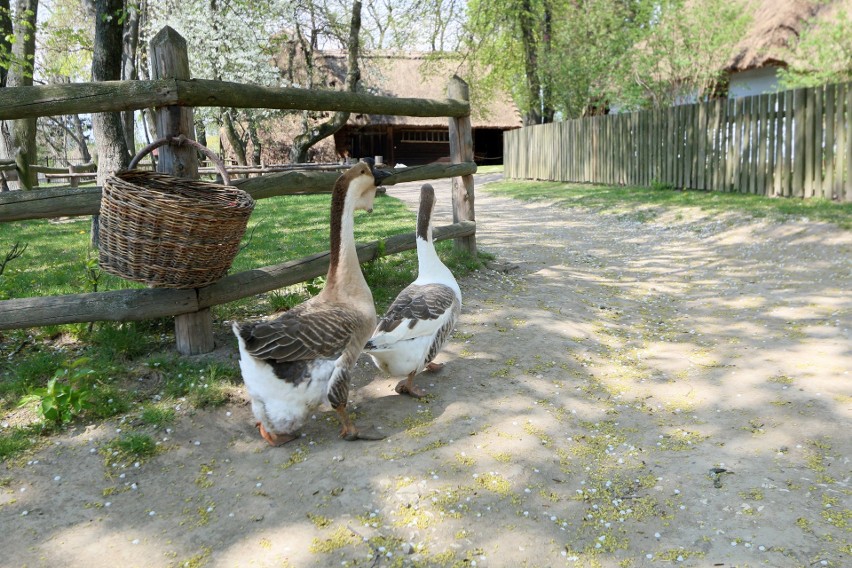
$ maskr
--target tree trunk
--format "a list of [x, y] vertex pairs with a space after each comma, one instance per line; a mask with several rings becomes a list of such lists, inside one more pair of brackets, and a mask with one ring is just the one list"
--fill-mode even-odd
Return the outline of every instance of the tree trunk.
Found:
[[235, 155], [238, 165], [247, 166], [247, 161], [245, 152], [245, 148], [233, 122], [231, 115], [233, 108], [223, 113], [222, 126], [223, 133]]
[[[92, 75], [93, 81], [121, 80], [122, 60], [122, 27], [119, 16], [124, 7], [124, 0], [96, 0], [95, 5], [97, 15], [96, 19], [94, 47], [92, 65]], [[130, 159], [125, 140], [120, 113], [93, 113], [92, 118], [94, 136], [97, 148], [98, 160], [97, 183], [102, 186], [109, 174], [128, 167]], [[98, 246], [98, 220], [96, 215], [92, 223], [92, 246]]]
[[[307, 159], [307, 154], [309, 149], [323, 139], [332, 135], [345, 125], [351, 113], [340, 111], [334, 114], [331, 119], [315, 128], [307, 128], [305, 132], [295, 137], [290, 153], [290, 162], [295, 163], [304, 163]], [[358, 60], [360, 52], [359, 36], [361, 27], [361, 0], [354, 0], [348, 42], [348, 70], [346, 80], [345, 91], [355, 93], [360, 79], [360, 70]]]
[[[137, 67], [137, 54], [139, 41], [140, 19], [140, 9], [131, 1], [127, 6], [127, 18], [124, 24], [123, 33], [122, 67], [121, 80], [138, 80]], [[122, 115], [125, 143], [129, 152], [135, 153], [135, 116], [134, 111], [125, 111]]]
[[[11, 38], [13, 33], [13, 29], [10, 10], [10, 4], [9, 0], [0, 0], [0, 54], [5, 53], [10, 53], [11, 49]], [[5, 65], [0, 65], [0, 88], [5, 87], [7, 78], [8, 70]]]
[[79, 115], [75, 114], [71, 116], [74, 127], [74, 138], [77, 143], [81, 158], [84, 163], [90, 163], [92, 159], [84, 134], [82, 122]]
[[[38, 0], [17, 0], [15, 6], [15, 19], [12, 24], [15, 39], [11, 46], [12, 62], [5, 77], [5, 86], [10, 87], [33, 86], [32, 65], [35, 54], [35, 40], [38, 4]], [[14, 158], [27, 167], [38, 162], [36, 139], [36, 118], [8, 121], [3, 125], [0, 140], [0, 157]], [[20, 180], [9, 187], [31, 188], [38, 184], [35, 174], [25, 167], [23, 172], [19, 172]]]
[[254, 115], [250, 114], [248, 118], [248, 130], [250, 139], [252, 143], [252, 148], [251, 161], [252, 165], [259, 166], [261, 165], [261, 160], [262, 144], [258, 132], [257, 121]]

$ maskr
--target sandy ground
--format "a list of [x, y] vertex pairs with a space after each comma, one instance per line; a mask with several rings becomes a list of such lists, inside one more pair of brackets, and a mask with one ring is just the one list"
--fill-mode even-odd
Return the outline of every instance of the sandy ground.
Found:
[[[166, 431], [134, 426], [134, 416], [56, 436], [54, 445], [0, 469], [0, 565], [113, 567], [206, 566], [695, 566], [852, 567], [850, 473], [852, 410], [852, 234], [828, 225], [721, 217], [693, 211], [613, 213], [557, 209], [544, 203], [526, 204], [477, 192], [478, 246], [498, 256], [493, 266], [461, 280], [465, 308], [454, 338], [437, 360], [447, 362], [444, 371], [418, 379], [431, 395], [425, 402], [394, 394], [395, 379], [383, 377], [362, 357], [352, 395], [356, 424], [380, 426], [389, 438], [380, 442], [344, 442], [331, 409], [319, 409], [299, 440], [280, 448], [269, 448], [257, 434], [245, 400], [202, 413], [179, 409], [179, 420]], [[106, 465], [96, 449], [133, 427], [156, 436], [164, 451], [146, 463]], [[235, 346], [223, 323], [217, 356], [236, 361]], [[439, 186], [439, 225], [448, 222], [449, 193]], [[388, 190], [415, 205], [418, 183]]]

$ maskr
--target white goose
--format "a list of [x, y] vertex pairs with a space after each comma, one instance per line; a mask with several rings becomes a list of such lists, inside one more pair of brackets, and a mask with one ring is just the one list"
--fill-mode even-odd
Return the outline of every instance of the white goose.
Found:
[[443, 264], [437, 254], [432, 241], [432, 225], [431, 220], [435, 204], [435, 192], [431, 185], [425, 183], [421, 189], [420, 202], [417, 221], [416, 240], [418, 260], [418, 278], [400, 293], [379, 322], [365, 348], [377, 367], [392, 376], [406, 376], [394, 387], [397, 393], [410, 395], [417, 398], [424, 396], [424, 392], [413, 384], [414, 377], [423, 370], [438, 371], [444, 364], [435, 364], [433, 360], [452, 332], [460, 312], [462, 299], [460, 289], [450, 270]]
[[241, 370], [261, 436], [271, 445], [278, 446], [295, 439], [309, 412], [325, 401], [337, 412], [342, 426], [341, 436], [346, 439], [380, 439], [380, 436], [358, 432], [346, 412], [351, 371], [376, 322], [374, 301], [360, 268], [354, 237], [354, 212], [358, 209], [372, 211], [377, 184], [390, 173], [372, 169], [372, 164], [360, 162], [345, 172], [336, 181], [332, 197], [330, 227], [330, 262], [324, 289], [316, 296], [269, 321], [239, 324], [234, 322], [232, 327], [239, 344]]

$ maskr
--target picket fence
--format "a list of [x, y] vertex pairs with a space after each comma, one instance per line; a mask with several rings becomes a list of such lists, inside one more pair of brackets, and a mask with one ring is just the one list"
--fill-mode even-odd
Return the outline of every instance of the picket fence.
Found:
[[584, 118], [521, 128], [504, 133], [504, 161], [506, 178], [642, 186], [669, 186], [675, 188], [736, 192], [768, 196], [827, 199], [852, 203], [852, 82], [727, 100], [717, 100], [662, 109]]

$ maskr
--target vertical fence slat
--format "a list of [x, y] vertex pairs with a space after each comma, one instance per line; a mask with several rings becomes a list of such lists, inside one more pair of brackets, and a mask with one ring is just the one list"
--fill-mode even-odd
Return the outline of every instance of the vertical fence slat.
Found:
[[767, 110], [767, 130], [768, 137], [765, 170], [766, 179], [765, 186], [764, 195], [770, 196], [775, 194], [774, 185], [775, 171], [775, 167], [777, 156], [776, 151], [777, 143], [776, 138], [777, 110], [777, 96], [775, 93], [768, 95]]
[[806, 129], [806, 115], [805, 111], [806, 93], [806, 89], [797, 89], [794, 93], [794, 105], [793, 126], [794, 130], [793, 141], [794, 152], [793, 156], [792, 183], [791, 196], [800, 198], [804, 197], [806, 153], [805, 149]]
[[782, 195], [783, 156], [784, 142], [783, 138], [784, 110], [784, 94], [778, 94], [775, 98], [775, 146], [776, 150], [773, 177], [773, 195], [779, 196]]
[[735, 170], [736, 149], [739, 142], [736, 126], [737, 115], [736, 111], [737, 105], [735, 100], [730, 100], [727, 105], [728, 109], [727, 118], [728, 123], [727, 130], [728, 145], [726, 163], [726, 175], [724, 187], [724, 191], [732, 191], [734, 183], [736, 168]]
[[824, 98], [824, 87], [813, 88], [814, 94], [814, 128], [813, 137], [814, 149], [814, 167], [813, 188], [812, 197], [821, 197], [822, 191], [824, 144], [823, 138], [824, 132], [824, 118], [823, 114]]
[[845, 197], [845, 202], [852, 202], [852, 83], [846, 84], [846, 118], [845, 125], [846, 147], [846, 158]]
[[803, 197], [812, 197], [814, 193], [814, 181], [815, 159], [816, 152], [815, 145], [815, 125], [816, 121], [815, 110], [815, 100], [816, 96], [815, 89], [810, 88], [805, 90], [805, 113], [804, 136], [804, 155], [805, 159], [804, 170], [804, 174]]
[[843, 110], [846, 99], [846, 85], [840, 83], [837, 87], [834, 102], [834, 130], [835, 148], [834, 157], [836, 166], [834, 176], [834, 187], [833, 191], [835, 199], [839, 201], [843, 201], [843, 176], [846, 164], [846, 144], [848, 144], [848, 134], [843, 126]]
[[728, 147], [730, 143], [728, 136], [728, 110], [730, 106], [726, 100], [719, 100], [719, 107], [719, 176], [717, 180], [715, 190], [724, 192], [728, 182]]
[[787, 91], [784, 95], [784, 158], [782, 169], [782, 195], [786, 197], [792, 196], [794, 160], [793, 155], [794, 125], [794, 114], [795, 110], [794, 95], [794, 91]]
[[845, 168], [845, 154], [844, 150], [848, 141], [848, 133], [844, 127], [843, 123], [845, 99], [847, 85], [840, 83], [837, 87], [835, 109], [835, 123], [836, 151], [835, 155], [836, 161], [836, 167], [834, 179], [834, 187], [833, 192], [836, 199], [843, 201], [844, 197], [843, 192], [843, 184]]
[[747, 176], [749, 162], [748, 158], [750, 151], [750, 127], [751, 123], [748, 109], [750, 100], [742, 99], [740, 102], [740, 154], [738, 168], [739, 178], [736, 185], [736, 192], [748, 193]]
[[701, 102], [696, 105], [697, 115], [697, 124], [696, 135], [697, 149], [695, 161], [696, 171], [695, 179], [695, 189], [705, 189], [706, 170], [705, 166], [707, 145], [707, 108], [706, 103]]
[[824, 178], [822, 186], [821, 197], [828, 199], [832, 199], [833, 195], [835, 160], [835, 89], [835, 85], [827, 85], [825, 88], [824, 101]]
[[761, 195], [767, 195], [765, 170], [767, 158], [767, 115], [768, 95], [760, 95], [754, 99], [757, 104], [757, 111], [756, 115], [757, 123], [755, 130], [757, 135], [757, 149], [755, 162], [755, 173], [756, 180], [754, 193]]

